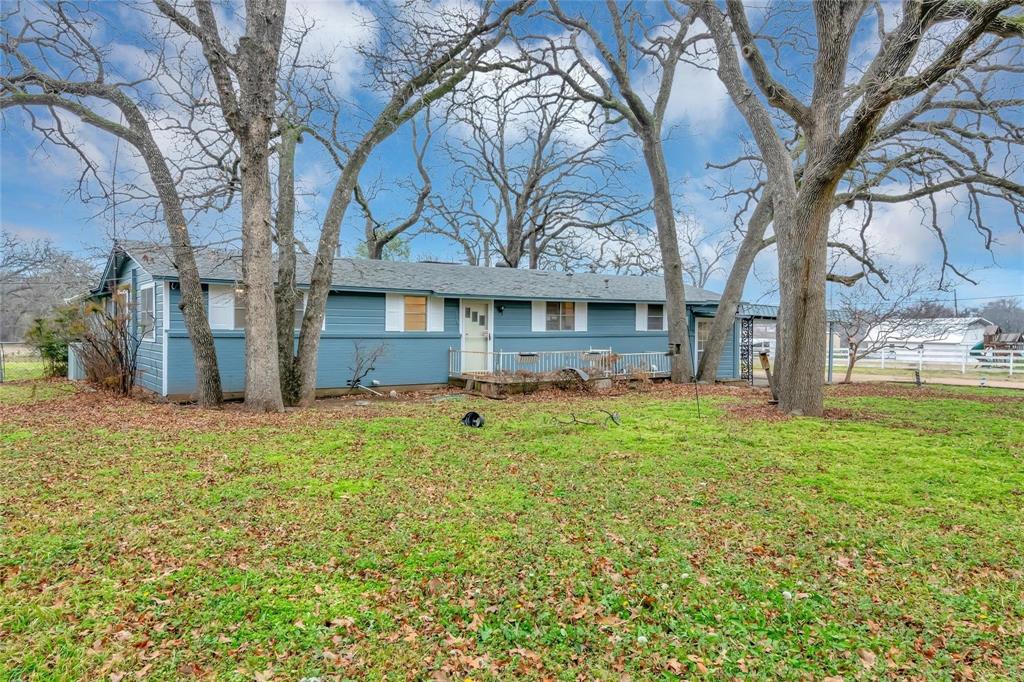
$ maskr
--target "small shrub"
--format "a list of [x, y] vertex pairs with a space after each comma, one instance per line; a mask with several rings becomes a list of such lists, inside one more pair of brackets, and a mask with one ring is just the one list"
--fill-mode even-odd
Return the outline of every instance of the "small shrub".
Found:
[[82, 337], [85, 328], [82, 310], [76, 306], [66, 306], [56, 309], [51, 317], [37, 318], [26, 332], [26, 342], [38, 351], [44, 363], [44, 376], [50, 377], [59, 376], [66, 376], [68, 367], [68, 344]]

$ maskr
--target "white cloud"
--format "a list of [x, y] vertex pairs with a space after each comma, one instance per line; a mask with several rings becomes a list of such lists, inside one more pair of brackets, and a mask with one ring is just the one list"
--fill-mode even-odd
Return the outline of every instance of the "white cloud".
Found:
[[681, 64], [675, 75], [672, 92], [666, 109], [665, 124], [684, 123], [707, 134], [715, 133], [724, 125], [731, 105], [726, 91], [715, 72], [686, 64]]
[[[865, 234], [869, 247], [884, 261], [904, 266], [934, 264], [938, 245], [937, 238], [929, 226], [931, 218], [920, 206], [910, 201], [893, 204], [875, 203]], [[860, 244], [860, 227], [866, 215], [863, 204], [857, 204], [852, 208], [833, 212], [832, 232], [848, 243]], [[946, 192], [935, 195], [939, 226], [944, 229], [953, 227], [958, 203], [956, 194]], [[906, 187], [894, 184], [880, 187], [879, 193], [892, 194], [907, 191]]]
[[[696, 54], [692, 49], [677, 66], [673, 77], [672, 88], [665, 114], [665, 125], [685, 124], [706, 134], [713, 134], [725, 123], [727, 110], [731, 106], [727, 91], [716, 74], [717, 59], [708, 41], [701, 41], [696, 47]], [[640, 83], [640, 89], [652, 107], [661, 81], [661, 71], [654, 69], [654, 60], [647, 58], [635, 76]], [[699, 34], [708, 30], [702, 22], [696, 21], [690, 30], [691, 34]]]
[[356, 89], [363, 66], [363, 60], [357, 48], [375, 38], [374, 15], [369, 8], [353, 0], [293, 0], [288, 3], [287, 16], [288, 24], [293, 27], [304, 19], [313, 23], [313, 29], [305, 39], [304, 50], [311, 59], [329, 58], [335, 92], [344, 96]]

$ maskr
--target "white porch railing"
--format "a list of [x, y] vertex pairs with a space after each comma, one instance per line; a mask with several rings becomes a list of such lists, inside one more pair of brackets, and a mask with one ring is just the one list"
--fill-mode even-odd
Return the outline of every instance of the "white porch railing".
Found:
[[664, 352], [617, 353], [609, 349], [596, 349], [563, 351], [505, 352], [464, 351], [452, 348], [449, 352], [449, 376], [457, 376], [468, 374], [486, 374], [498, 376], [521, 374], [541, 375], [554, 373], [567, 368], [578, 369], [592, 376], [611, 377], [635, 374], [668, 375], [670, 371], [670, 357]]

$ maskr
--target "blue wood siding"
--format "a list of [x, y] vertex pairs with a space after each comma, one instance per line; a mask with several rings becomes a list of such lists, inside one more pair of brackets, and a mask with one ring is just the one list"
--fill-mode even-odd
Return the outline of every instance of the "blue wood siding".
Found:
[[494, 351], [523, 352], [561, 350], [612, 349], [618, 352], [650, 352], [667, 350], [667, 332], [635, 332], [635, 305], [630, 303], [588, 303], [587, 331], [532, 332], [532, 310], [530, 301], [498, 300], [495, 306], [505, 308], [495, 316]]
[[135, 333], [139, 334], [139, 313], [141, 302], [141, 286], [152, 284], [154, 289], [154, 310], [156, 318], [156, 327], [153, 341], [141, 340], [137, 355], [137, 385], [159, 394], [162, 392], [163, 374], [163, 281], [155, 280], [140, 264], [127, 257], [116, 273], [116, 284], [131, 284], [132, 298], [131, 324]]
[[[740, 330], [738, 319], [733, 326], [723, 348], [717, 371], [717, 379], [739, 378], [739, 352]], [[695, 317], [691, 314], [689, 331], [691, 344], [691, 349], [695, 349], [696, 328], [695, 319], [702, 325], [710, 325], [714, 318], [706, 315], [710, 308], [702, 305], [704, 315]]]
[[[325, 329], [322, 333], [318, 356], [317, 387], [324, 389], [346, 387], [353, 374], [357, 349], [366, 354], [382, 344], [385, 352], [363, 381], [366, 385], [375, 380], [382, 385], [404, 385], [446, 383], [448, 378], [448, 350], [459, 345], [458, 299], [445, 299], [445, 332], [385, 332], [385, 297], [382, 293], [331, 293], [328, 299]], [[195, 372], [191, 347], [180, 316], [173, 316], [180, 293], [172, 291], [172, 321], [177, 320], [178, 329], [173, 324], [168, 352], [169, 380], [168, 393], [174, 395], [190, 394], [194, 389]], [[223, 390], [227, 392], [244, 391], [244, 332], [229, 330], [213, 330]]]
[[[385, 332], [385, 295], [380, 293], [334, 292], [328, 298], [325, 327], [319, 349], [317, 387], [324, 389], [346, 387], [351, 376], [357, 346], [366, 352], [380, 345], [385, 347], [384, 354], [364, 380], [368, 384], [375, 379], [383, 386], [445, 383], [448, 378], [448, 350], [460, 347], [458, 299], [445, 299], [445, 330], [441, 332]], [[610, 348], [618, 352], [658, 352], [667, 349], [667, 332], [636, 332], [635, 327], [635, 305], [631, 303], [588, 303], [588, 332], [533, 332], [530, 301], [497, 300], [495, 306], [493, 350], [516, 352]], [[175, 286], [171, 289], [168, 358], [168, 394], [187, 395], [194, 390], [194, 369], [191, 348], [178, 305], [180, 293]], [[227, 392], [244, 391], [244, 335], [243, 331], [213, 330], [223, 388]], [[736, 377], [737, 338], [726, 343], [719, 374], [721, 378]], [[694, 340], [693, 315], [689, 314], [691, 348]]]

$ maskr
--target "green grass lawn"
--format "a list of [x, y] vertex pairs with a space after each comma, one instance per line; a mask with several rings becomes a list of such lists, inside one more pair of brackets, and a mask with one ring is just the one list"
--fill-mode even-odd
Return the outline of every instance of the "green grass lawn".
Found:
[[19, 356], [16, 355], [6, 358], [4, 365], [4, 381], [19, 381], [42, 378], [45, 373], [45, 367], [43, 361], [35, 357]]
[[[26, 385], [0, 386], [0, 671], [9, 680], [352, 679], [740, 679], [1009, 678], [1024, 676], [1024, 401], [1019, 393], [967, 388], [856, 386], [834, 389], [826, 419], [780, 419], [761, 407], [764, 398], [739, 389], [706, 390], [699, 419], [691, 393], [666, 389], [599, 400], [555, 393], [503, 401], [418, 399], [359, 406], [347, 401], [277, 416], [250, 416], [234, 408], [218, 412], [116, 400], [49, 381], [30, 392]], [[560, 426], [555, 415], [592, 419], [598, 407], [620, 412], [621, 427]], [[456, 421], [469, 408], [486, 415], [485, 429], [467, 430]]]

